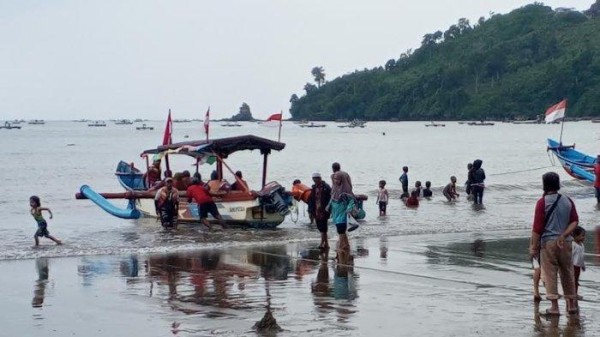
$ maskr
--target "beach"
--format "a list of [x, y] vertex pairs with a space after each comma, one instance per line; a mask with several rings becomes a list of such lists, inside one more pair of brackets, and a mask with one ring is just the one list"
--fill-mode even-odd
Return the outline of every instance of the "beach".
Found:
[[[100, 192], [122, 192], [113, 172], [120, 159], [145, 169], [141, 151], [155, 147], [162, 138], [163, 121], [146, 122], [156, 128], [133, 137], [125, 125], [91, 129], [80, 123], [53, 121], [41, 126], [27, 126], [15, 133], [0, 133], [1, 153], [12, 183], [5, 184], [0, 200], [4, 240], [0, 244], [0, 283], [2, 336], [163, 336], [256, 335], [254, 325], [270, 312], [281, 329], [277, 336], [366, 336], [375, 335], [474, 336], [502, 335], [521, 336], [563, 335], [570, 336], [594, 335], [599, 329], [598, 249], [594, 232], [599, 212], [591, 185], [570, 178], [560, 166], [554, 166], [546, 153], [545, 138], [559, 133], [560, 125], [522, 125], [498, 124], [487, 129], [448, 122], [445, 128], [426, 128], [423, 123], [368, 123], [364, 129], [350, 131], [328, 122], [324, 128], [301, 128], [286, 122], [281, 135], [286, 148], [269, 156], [268, 178], [289, 189], [294, 178], [310, 184], [311, 173], [320, 172], [328, 182], [332, 161], [338, 161], [351, 176], [355, 192], [369, 196], [363, 207], [368, 214], [358, 230], [350, 234], [354, 264], [337, 264], [333, 248], [325, 258], [318, 253], [319, 232], [309, 224], [305, 204], [298, 204], [298, 213], [287, 218], [276, 230], [230, 229], [210, 233], [200, 226], [183, 225], [176, 231], [163, 231], [155, 219], [122, 220], [107, 214], [89, 201], [73, 198], [81, 185], [88, 184]], [[579, 316], [554, 318], [537, 315], [533, 299], [531, 264], [526, 256], [535, 203], [541, 195], [541, 174], [551, 170], [561, 174], [561, 192], [575, 200], [581, 225], [588, 230], [585, 251], [588, 268], [582, 275], [580, 293], [584, 296]], [[32, 248], [35, 222], [29, 213], [29, 196], [36, 194], [55, 214], [49, 221], [49, 232], [66, 243], [58, 247], [43, 237], [40, 248]], [[483, 209], [475, 207], [465, 199], [466, 164], [480, 157], [487, 175]], [[417, 209], [407, 209], [399, 199], [401, 189], [398, 179], [403, 165], [409, 166], [409, 183], [432, 181], [433, 199], [423, 199]], [[592, 122], [565, 123], [565, 137], [583, 152], [593, 153], [598, 134]], [[232, 155], [227, 161], [232, 168], [241, 170], [253, 190], [260, 184], [261, 156], [251, 152]], [[241, 128], [214, 128], [212, 138], [254, 134], [276, 140], [276, 131], [246, 122]], [[387, 217], [377, 216], [377, 181], [385, 178], [390, 195]], [[447, 204], [440, 192], [452, 174], [458, 177], [459, 201]], [[174, 142], [199, 133], [203, 123], [175, 127]], [[174, 170], [190, 169], [190, 163], [173, 157], [171, 164]], [[334, 248], [338, 237], [330, 226], [330, 245]], [[208, 176], [213, 167], [200, 166], [201, 175]], [[538, 310], [543, 313], [550, 303], [542, 301]], [[126, 205], [124, 200], [114, 200], [115, 205]]]
[[[570, 336], [593, 335], [600, 330], [600, 312], [598, 308], [598, 258], [585, 258], [589, 268], [583, 275], [581, 292], [588, 300], [580, 301], [581, 315], [556, 317], [540, 315], [550, 302], [542, 301], [538, 308], [534, 303], [531, 289], [531, 266], [526, 257], [527, 231], [508, 231], [484, 235], [473, 233], [362, 238], [358, 234], [352, 237], [354, 265], [339, 265], [333, 260], [334, 252], [322, 258], [315, 242], [203, 250], [145, 255], [44, 258], [0, 262], [0, 273], [4, 275], [1, 290], [4, 327], [3, 335], [52, 336], [207, 336], [211, 335], [234, 336], [255, 334], [253, 327], [270, 309], [281, 330], [277, 335], [286, 336], [366, 336], [370, 335], [477, 336], [502, 335], [520, 336], [559, 335]], [[593, 240], [588, 240], [588, 250], [596, 250]]]

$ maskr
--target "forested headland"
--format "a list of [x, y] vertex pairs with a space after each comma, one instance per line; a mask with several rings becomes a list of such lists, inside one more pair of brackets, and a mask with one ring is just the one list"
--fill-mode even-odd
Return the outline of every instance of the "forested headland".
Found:
[[292, 95], [290, 112], [293, 119], [324, 120], [350, 119], [381, 120], [445, 120], [478, 119], [533, 119], [547, 108], [563, 99], [568, 99], [567, 115], [571, 117], [584, 116], [600, 116], [600, 0], [596, 1], [589, 10], [582, 12], [564, 8], [553, 9], [540, 3], [531, 4], [503, 15], [496, 14], [472, 24], [466, 19], [461, 19], [445, 31], [438, 31], [424, 35], [420, 48], [402, 53], [398, 59], [391, 59], [379, 67], [357, 71], [325, 82], [325, 69], [316, 66], [312, 71], [316, 84], [306, 83], [303, 96]]

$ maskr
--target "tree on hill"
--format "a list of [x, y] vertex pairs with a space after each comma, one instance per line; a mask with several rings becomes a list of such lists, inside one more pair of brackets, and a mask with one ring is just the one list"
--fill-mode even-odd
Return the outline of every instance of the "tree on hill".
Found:
[[583, 13], [592, 18], [596, 18], [600, 17], [600, 0], [595, 0], [597, 1], [593, 4], [591, 6], [588, 10]]
[[311, 72], [312, 76], [313, 74], [314, 80], [317, 84], [317, 87], [320, 88], [321, 86], [325, 81], [325, 75], [323, 67], [315, 67], [313, 68], [312, 68]]
[[[325, 120], [361, 118], [371, 120], [388, 120], [392, 118], [403, 120], [461, 119], [510, 118], [517, 116], [521, 118], [534, 118], [548, 107], [566, 97], [569, 101], [569, 116], [600, 116], [600, 45], [600, 20], [590, 18], [592, 12], [583, 13], [570, 9], [555, 10], [541, 4], [531, 4], [504, 15], [493, 14], [487, 19], [479, 19], [475, 26], [471, 26], [468, 20], [460, 19], [446, 30], [424, 35], [420, 48], [402, 53], [398, 59], [390, 59], [382, 66], [353, 72], [317, 86], [308, 83], [304, 86], [305, 94], [291, 101], [290, 113], [294, 119]], [[590, 9], [599, 9], [599, 0]]]

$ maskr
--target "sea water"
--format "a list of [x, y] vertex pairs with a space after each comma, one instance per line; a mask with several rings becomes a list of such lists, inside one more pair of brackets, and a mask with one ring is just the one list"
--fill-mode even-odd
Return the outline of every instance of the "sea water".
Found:
[[[320, 172], [328, 183], [332, 163], [337, 162], [351, 175], [355, 193], [369, 196], [363, 205], [368, 215], [355, 236], [368, 237], [434, 233], [459, 233], [525, 230], [530, 228], [535, 202], [541, 195], [541, 175], [548, 171], [558, 172], [562, 179], [562, 192], [575, 200], [583, 226], [594, 227], [597, 214], [591, 184], [571, 179], [546, 151], [546, 139], [559, 137], [560, 125], [518, 125], [497, 122], [494, 126], [472, 126], [446, 121], [446, 127], [425, 127], [425, 122], [368, 122], [365, 128], [338, 128], [339, 124], [331, 122], [325, 128], [301, 128], [290, 122], [284, 122], [280, 138], [286, 145], [282, 152], [273, 151], [268, 160], [267, 181], [277, 181], [288, 189], [295, 178], [310, 186], [312, 173]], [[99, 192], [122, 192], [114, 173], [118, 161], [132, 162], [144, 172], [147, 163], [140, 156], [143, 150], [154, 148], [162, 141], [164, 122], [147, 122], [154, 130], [135, 130], [135, 125], [116, 125], [108, 123], [107, 127], [91, 128], [87, 124], [67, 121], [51, 121], [43, 125], [24, 125], [21, 130], [0, 130], [3, 186], [0, 203], [3, 238], [0, 242], [0, 259], [5, 260], [55, 256], [109, 255], [193, 250], [197, 248], [239, 246], [277, 242], [301, 242], [318, 240], [318, 232], [307, 224], [306, 204], [298, 204], [298, 214], [287, 218], [276, 230], [228, 230], [224, 232], [208, 233], [199, 226], [184, 225], [176, 232], [165, 232], [155, 219], [122, 220], [109, 215], [88, 200], [75, 200], [75, 194], [84, 183]], [[29, 213], [29, 198], [38, 194], [44, 207], [52, 208], [54, 219], [47, 218], [51, 234], [64, 241], [64, 246], [58, 248], [42, 238], [43, 248], [32, 249], [36, 223]], [[578, 150], [595, 155], [598, 142], [598, 124], [582, 121], [565, 123], [563, 143], [576, 143]], [[467, 175], [466, 164], [480, 158], [487, 176], [483, 209], [477, 209], [466, 200], [463, 185]], [[402, 166], [409, 166], [409, 183], [431, 181], [434, 193], [432, 200], [423, 200], [417, 209], [407, 209], [399, 199], [401, 189], [399, 179]], [[226, 161], [233, 170], [241, 170], [252, 189], [260, 189], [263, 159], [258, 150], [233, 153]], [[210, 139], [250, 134], [277, 140], [278, 130], [251, 123], [235, 128], [221, 127], [219, 123], [211, 123]], [[174, 123], [174, 142], [205, 138], [202, 122]], [[386, 179], [390, 197], [386, 218], [379, 217], [376, 202], [378, 182]], [[440, 192], [453, 174], [458, 180], [460, 197], [456, 203], [447, 203]], [[172, 171], [195, 170], [193, 159], [183, 156], [170, 156]], [[200, 173], [207, 178], [215, 166], [200, 166]], [[125, 208], [125, 200], [111, 200]], [[232, 173], [226, 172], [225, 177], [232, 181]]]

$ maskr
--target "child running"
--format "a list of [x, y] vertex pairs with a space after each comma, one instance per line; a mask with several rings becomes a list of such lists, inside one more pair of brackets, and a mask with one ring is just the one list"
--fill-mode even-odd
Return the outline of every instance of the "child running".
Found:
[[379, 183], [379, 189], [376, 203], [379, 205], [379, 216], [385, 216], [386, 214], [386, 210], [389, 197], [387, 189], [385, 188], [386, 182], [385, 180], [380, 180]]
[[455, 176], [451, 176], [450, 181], [451, 179], [450, 183], [447, 184], [443, 190], [443, 194], [447, 199], [449, 202], [452, 201], [456, 201], [456, 200], [459, 195], [456, 191], [456, 182], [457, 180]]
[[578, 294], [579, 282], [580, 275], [581, 271], [585, 271], [584, 254], [585, 229], [579, 226], [577, 226], [573, 232], [572, 252], [573, 258], [575, 289], [575, 293], [579, 301], [584, 298]]
[[31, 208], [30, 212], [36, 221], [38, 225], [38, 229], [34, 235], [35, 242], [35, 246], [39, 246], [39, 241], [38, 237], [45, 237], [50, 239], [56, 243], [57, 245], [61, 245], [63, 243], [61, 241], [50, 235], [50, 234], [47, 228], [47, 223], [42, 214], [42, 211], [47, 211], [49, 214], [49, 218], [52, 219], [53, 215], [50, 209], [45, 207], [41, 207], [41, 202], [39, 196], [30, 196], [30, 204]]

